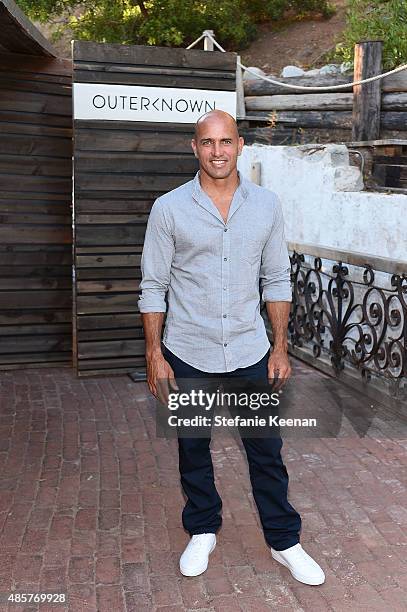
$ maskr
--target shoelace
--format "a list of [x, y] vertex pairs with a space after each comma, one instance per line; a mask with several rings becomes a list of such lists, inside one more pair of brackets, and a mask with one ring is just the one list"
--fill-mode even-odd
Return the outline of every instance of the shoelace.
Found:
[[296, 559], [296, 560], [306, 562], [310, 562], [309, 556], [308, 555], [303, 548], [296, 548], [293, 552]]
[[199, 551], [198, 549], [202, 548], [204, 544], [204, 540], [200, 538], [193, 538], [191, 542], [191, 551], [193, 555], [199, 553]]

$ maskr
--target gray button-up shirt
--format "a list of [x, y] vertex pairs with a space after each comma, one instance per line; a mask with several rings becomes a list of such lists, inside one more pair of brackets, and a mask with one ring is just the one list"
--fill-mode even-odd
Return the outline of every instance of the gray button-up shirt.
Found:
[[194, 179], [160, 197], [154, 202], [148, 221], [141, 263], [142, 279], [140, 286], [142, 293], [138, 302], [140, 312], [166, 312], [168, 298], [168, 310], [163, 337], [163, 344], [183, 361], [204, 372], [227, 372], [254, 364], [265, 355], [270, 346], [260, 308], [260, 301], [291, 301], [290, 262], [284, 235], [284, 223], [281, 205], [276, 194], [247, 180], [239, 173], [239, 185], [234, 194], [226, 223], [210, 198], [201, 187], [198, 171]]

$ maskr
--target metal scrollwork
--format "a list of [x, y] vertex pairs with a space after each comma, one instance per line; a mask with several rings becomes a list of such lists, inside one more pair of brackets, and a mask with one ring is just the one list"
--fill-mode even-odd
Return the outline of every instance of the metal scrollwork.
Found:
[[407, 373], [407, 275], [392, 274], [387, 288], [381, 287], [376, 279], [378, 273], [367, 263], [359, 269], [360, 280], [350, 278], [349, 265], [341, 261], [332, 262], [324, 268], [320, 257], [315, 257], [313, 263], [306, 262], [304, 255], [294, 251], [290, 258], [292, 266], [293, 302], [289, 325], [291, 345], [310, 348], [315, 358], [319, 358], [323, 352], [329, 355], [332, 366], [338, 372], [348, 365], [358, 369], [363, 380], [369, 381], [373, 374], [387, 378], [398, 386]]

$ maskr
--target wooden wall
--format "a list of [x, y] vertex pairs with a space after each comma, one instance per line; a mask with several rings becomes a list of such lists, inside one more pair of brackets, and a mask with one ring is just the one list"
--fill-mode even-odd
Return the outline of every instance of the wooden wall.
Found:
[[0, 328], [0, 369], [30, 366], [71, 364], [71, 312], [72, 308], [71, 273], [71, 231], [72, 161], [71, 62], [67, 60], [47, 59], [21, 54], [0, 54]]
[[[140, 260], [146, 224], [151, 206], [156, 197], [191, 179], [199, 167], [190, 147], [193, 125], [185, 124], [74, 120], [74, 158], [75, 288], [75, 358], [79, 375], [84, 375], [134, 371], [145, 365], [142, 325], [137, 306], [140, 277]], [[90, 82], [208, 89], [235, 90], [236, 55], [229, 53], [210, 53], [205, 51], [77, 42], [73, 46], [74, 82]]]
[[[305, 92], [301, 90], [289, 89], [260, 79], [244, 80], [244, 89], [246, 113], [245, 120], [240, 123], [242, 133], [247, 144], [258, 143], [276, 145], [289, 145], [313, 143], [350, 142], [354, 140], [352, 136], [353, 108], [353, 95], [351, 87], [336, 92], [324, 91]], [[407, 139], [407, 70], [383, 78], [381, 82], [382, 88], [380, 122], [380, 139]], [[353, 82], [353, 76], [336, 75], [332, 76], [272, 77], [280, 82], [297, 86], [318, 87], [326, 87]]]

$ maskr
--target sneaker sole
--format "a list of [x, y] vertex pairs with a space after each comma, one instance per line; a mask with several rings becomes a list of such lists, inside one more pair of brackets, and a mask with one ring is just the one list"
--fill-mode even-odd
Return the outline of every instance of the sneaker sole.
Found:
[[200, 575], [206, 571], [208, 566], [209, 560], [209, 556], [215, 548], [216, 546], [216, 541], [215, 541], [208, 554], [208, 559], [205, 565], [201, 566], [202, 567], [197, 570], [193, 572], [189, 570], [184, 569], [180, 563], [180, 571], [183, 576], [190, 577], [194, 577]]
[[283, 559], [278, 557], [272, 552], [272, 557], [281, 564], [285, 566], [290, 572], [295, 579], [300, 582], [308, 585], [315, 586], [323, 584], [325, 581], [325, 577], [321, 579], [319, 579], [311, 580], [299, 574], [295, 573]]

